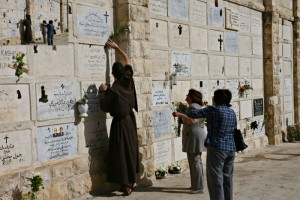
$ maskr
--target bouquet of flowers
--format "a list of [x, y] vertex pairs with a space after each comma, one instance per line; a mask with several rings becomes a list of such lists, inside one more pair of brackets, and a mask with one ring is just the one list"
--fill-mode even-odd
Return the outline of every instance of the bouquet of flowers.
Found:
[[19, 81], [22, 76], [23, 72], [29, 73], [28, 72], [28, 70], [22, 67], [26, 65], [26, 64], [23, 60], [25, 56], [25, 54], [24, 53], [20, 54], [18, 51], [16, 54], [16, 58], [14, 55], [13, 58], [14, 59], [16, 60], [12, 68], [16, 70], [15, 72], [15, 76], [19, 77], [18, 78], [17, 82]]
[[246, 84], [242, 86], [241, 86], [239, 90], [241, 94], [241, 95], [245, 92], [243, 91], [249, 90], [253, 90], [253, 89], [250, 85]]
[[129, 21], [125, 22], [127, 21], [123, 21], [120, 23], [120, 27], [113, 33], [109, 36], [109, 39], [114, 40], [112, 39], [119, 38], [122, 33], [130, 33], [130, 23]]
[[162, 167], [161, 167], [155, 171], [156, 180], [157, 179], [165, 179], [167, 177], [168, 173], [166, 169]]
[[40, 190], [40, 186], [43, 190], [44, 189], [43, 184], [43, 180], [40, 174], [38, 173], [34, 174], [33, 172], [33, 177], [31, 178], [25, 178], [31, 183], [29, 184], [31, 187], [31, 191], [30, 191], [24, 195], [25, 200], [26, 199], [33, 200], [37, 199], [36, 193]]
[[169, 168], [168, 172], [171, 174], [177, 174], [181, 173], [181, 167], [177, 161], [176, 165], [174, 164], [172, 164]]
[[[188, 108], [188, 104], [180, 102], [173, 102], [171, 103], [175, 106], [175, 110], [178, 112], [185, 114], [187, 112]], [[178, 126], [174, 128], [177, 133], [178, 138], [180, 136], [181, 128], [182, 123], [183, 125], [183, 120], [180, 118], [178, 118]]]

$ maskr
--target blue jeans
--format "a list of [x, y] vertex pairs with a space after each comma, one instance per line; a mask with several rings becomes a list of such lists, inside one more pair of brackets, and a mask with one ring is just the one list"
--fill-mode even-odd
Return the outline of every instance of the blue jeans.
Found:
[[47, 34], [48, 45], [53, 45], [53, 40], [54, 34]]
[[233, 200], [233, 175], [234, 167], [233, 167], [235, 156], [235, 152], [229, 151], [224, 151], [208, 145], [207, 150], [207, 161], [206, 165], [207, 179], [207, 183], [209, 192], [210, 200]]

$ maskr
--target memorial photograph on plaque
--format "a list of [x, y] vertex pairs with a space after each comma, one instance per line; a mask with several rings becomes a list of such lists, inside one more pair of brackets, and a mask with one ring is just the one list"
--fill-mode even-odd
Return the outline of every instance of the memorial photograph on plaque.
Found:
[[263, 98], [259, 98], [261, 99], [254, 99], [253, 102], [254, 116], [264, 115], [263, 114]]

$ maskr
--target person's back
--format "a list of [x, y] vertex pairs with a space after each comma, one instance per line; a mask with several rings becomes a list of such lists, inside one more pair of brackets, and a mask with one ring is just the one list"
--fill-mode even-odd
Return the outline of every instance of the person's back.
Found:
[[234, 133], [236, 126], [236, 116], [234, 111], [226, 105], [222, 105], [217, 105], [211, 106], [206, 110], [211, 113], [207, 116], [207, 127], [208, 133], [206, 141], [206, 145], [210, 144], [210, 145], [215, 147], [221, 150], [231, 151], [235, 151], [236, 150], [234, 142]]
[[52, 35], [54, 35], [54, 25], [52, 24], [48, 24], [47, 27], [47, 34]]

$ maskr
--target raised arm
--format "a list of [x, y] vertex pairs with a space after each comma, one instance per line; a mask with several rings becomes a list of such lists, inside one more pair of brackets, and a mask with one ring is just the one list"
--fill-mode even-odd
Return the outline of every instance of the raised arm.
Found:
[[195, 122], [192, 118], [190, 118], [184, 114], [179, 112], [174, 112], [172, 113], [174, 117], [180, 117], [187, 123], [192, 125], [196, 123]]
[[108, 40], [105, 45], [111, 47], [111, 48], [116, 50], [121, 56], [124, 60], [126, 65], [131, 65], [131, 63], [130, 59], [126, 53], [115, 43], [111, 40]]

